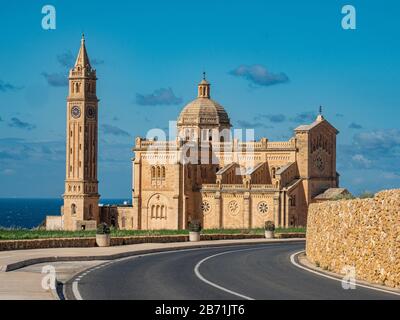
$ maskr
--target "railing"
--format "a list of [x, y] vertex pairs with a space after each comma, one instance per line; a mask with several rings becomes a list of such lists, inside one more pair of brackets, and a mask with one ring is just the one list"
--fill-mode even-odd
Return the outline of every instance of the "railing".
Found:
[[[242, 184], [222, 184], [221, 187], [222, 190], [239, 190], [246, 189], [246, 187]], [[251, 184], [251, 189], [254, 190], [266, 190], [277, 189], [271, 184]], [[210, 190], [219, 189], [219, 185], [217, 184], [203, 184], [201, 187], [202, 190]]]
[[251, 187], [251, 189], [256, 189], [254, 190], [261, 189], [275, 189], [275, 187], [271, 184], [252, 184]]
[[200, 187], [203, 189], [216, 189], [218, 188], [218, 184], [204, 184]]
[[155, 150], [160, 149], [164, 149], [175, 148], [178, 146], [177, 145], [176, 141], [164, 141], [146, 140], [138, 140], [135, 146], [137, 148], [147, 148], [151, 147], [155, 149]]
[[268, 142], [267, 144], [267, 148], [270, 149], [277, 149], [294, 148], [295, 146], [295, 141], [293, 140], [289, 140], [291, 141], [275, 142]]
[[244, 185], [242, 184], [223, 184], [221, 185], [222, 189], [243, 189], [244, 187]]

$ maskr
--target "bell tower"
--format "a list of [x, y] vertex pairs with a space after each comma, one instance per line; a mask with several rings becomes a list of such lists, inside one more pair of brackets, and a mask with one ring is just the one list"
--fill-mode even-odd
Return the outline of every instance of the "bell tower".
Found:
[[86, 51], [84, 34], [82, 35], [81, 44], [76, 63], [69, 73], [69, 93], [67, 98], [66, 129], [66, 172], [63, 214], [63, 230], [76, 230], [94, 228], [99, 221], [99, 210], [98, 203], [99, 199], [97, 174], [98, 142], [98, 100], [96, 94], [96, 71], [92, 68]]

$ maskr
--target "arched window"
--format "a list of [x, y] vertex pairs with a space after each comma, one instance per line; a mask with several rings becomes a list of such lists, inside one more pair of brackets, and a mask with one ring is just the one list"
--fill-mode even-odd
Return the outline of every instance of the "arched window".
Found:
[[276, 177], [276, 168], [273, 167], [271, 171], [271, 175], [274, 180]]
[[71, 206], [71, 214], [74, 215], [76, 214], [76, 206], [77, 205], [73, 204]]
[[151, 169], [151, 178], [154, 179], [155, 179], [156, 175], [156, 171], [154, 166], [152, 166]]
[[291, 207], [295, 207], [296, 205], [296, 197], [297, 196], [293, 195], [289, 198], [289, 204]]
[[164, 210], [165, 208], [163, 204], [161, 207], [161, 211], [160, 218], [163, 219], [164, 217]]
[[92, 210], [93, 212], [93, 207], [91, 203], [89, 206], [89, 213], [88, 211], [89, 216], [89, 220], [90, 220], [93, 218], [93, 214]]
[[155, 207], [156, 206], [152, 205], [151, 210], [151, 218], [155, 218]]
[[166, 174], [165, 170], [165, 166], [162, 166], [161, 169], [161, 177], [164, 181], [165, 179]]
[[122, 217], [121, 222], [121, 224], [122, 228], [125, 228], [126, 224], [126, 217]]
[[156, 207], [156, 218], [160, 218], [160, 207], [158, 204]]
[[157, 178], [160, 178], [161, 176], [161, 169], [158, 165], [157, 167]]
[[76, 88], [75, 92], [78, 93], [79, 93], [79, 91], [80, 87], [78, 83], [76, 83]]

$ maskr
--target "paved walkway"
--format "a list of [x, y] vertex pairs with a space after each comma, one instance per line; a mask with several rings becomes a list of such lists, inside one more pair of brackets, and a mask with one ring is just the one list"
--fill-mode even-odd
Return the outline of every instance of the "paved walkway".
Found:
[[198, 242], [162, 243], [147, 243], [101, 248], [94, 247], [90, 248], [66, 248], [40, 249], [9, 251], [0, 252], [0, 299], [56, 299], [55, 293], [50, 290], [43, 289], [41, 284], [44, 274], [30, 271], [25, 272], [22, 268], [36, 264], [48, 262], [56, 262], [58, 265], [60, 261], [78, 261], [107, 260], [120, 258], [133, 255], [142, 254], [160, 251], [216, 246], [251, 244], [256, 244], [274, 242], [284, 242], [303, 241], [306, 239], [297, 239], [255, 239], [204, 241]]

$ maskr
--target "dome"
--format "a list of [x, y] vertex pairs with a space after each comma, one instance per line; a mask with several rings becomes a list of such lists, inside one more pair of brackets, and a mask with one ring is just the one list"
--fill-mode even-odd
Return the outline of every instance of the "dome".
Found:
[[177, 123], [179, 127], [186, 126], [222, 127], [224, 128], [228, 127], [229, 128], [231, 127], [229, 118], [227, 113], [223, 107], [218, 103], [210, 98], [210, 85], [204, 78], [198, 86], [198, 97], [194, 100], [186, 105], [182, 111], [178, 119]]
[[228, 126], [230, 127], [230, 121], [227, 113], [223, 107], [219, 104], [213, 100], [209, 98], [197, 98], [185, 106], [180, 115], [178, 119], [178, 126], [186, 125], [193, 126], [191, 125], [199, 126], [197, 125], [214, 126], [219, 126], [221, 125], [225, 127]]

